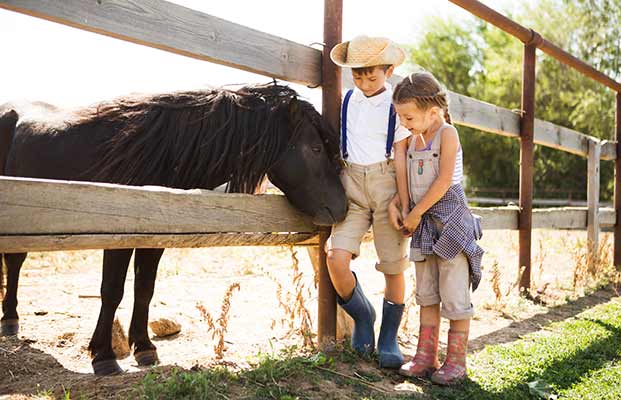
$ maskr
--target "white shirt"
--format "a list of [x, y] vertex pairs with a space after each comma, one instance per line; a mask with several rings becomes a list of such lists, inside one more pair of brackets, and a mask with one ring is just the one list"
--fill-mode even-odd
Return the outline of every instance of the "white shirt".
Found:
[[[387, 138], [390, 106], [392, 102], [392, 87], [389, 83], [385, 83], [386, 90], [379, 94], [368, 98], [358, 88], [354, 89], [348, 105], [347, 116], [347, 147], [348, 157], [346, 161], [361, 165], [369, 165], [386, 160], [385, 151]], [[397, 115], [394, 144], [410, 136], [410, 132], [401, 125]], [[391, 151], [391, 158], [393, 158], [394, 151]]]

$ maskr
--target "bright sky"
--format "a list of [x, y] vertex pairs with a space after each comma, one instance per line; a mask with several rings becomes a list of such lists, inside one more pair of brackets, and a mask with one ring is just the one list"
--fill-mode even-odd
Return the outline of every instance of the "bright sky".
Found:
[[[0, 104], [15, 99], [43, 100], [61, 106], [84, 105], [134, 92], [157, 92], [195, 89], [232, 83], [266, 82], [268, 78], [234, 69], [157, 50], [0, 9]], [[238, 0], [215, 1], [193, 0], [174, 0], [173, 2], [237, 23], [303, 44], [322, 41], [323, 0], [292, 1], [288, 0], [264, 0], [260, 1]], [[449, 18], [467, 18], [469, 14], [446, 0], [393, 0], [389, 1], [369, 0], [344, 0], [344, 17], [343, 36], [345, 40], [359, 34], [386, 36], [402, 44], [413, 43], [422, 32], [422, 24], [429, 15], [439, 15]], [[511, 0], [485, 1], [500, 11], [516, 7]], [[295, 88], [314, 101], [319, 100], [320, 90], [310, 90], [296, 85]], [[390, 8], [381, 8], [377, 4], [390, 4]]]

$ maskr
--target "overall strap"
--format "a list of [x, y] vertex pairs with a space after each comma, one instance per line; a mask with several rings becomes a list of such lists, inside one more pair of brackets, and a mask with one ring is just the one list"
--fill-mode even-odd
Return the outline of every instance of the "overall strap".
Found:
[[385, 151], [385, 156], [388, 160], [390, 157], [394, 140], [396, 125], [396, 113], [393, 104], [391, 103], [389, 111], [389, 122], [388, 126], [387, 139]]
[[347, 116], [348, 104], [352, 94], [353, 94], [353, 90], [351, 88], [346, 94], [344, 98], [342, 107], [341, 112], [341, 148], [343, 160], [348, 158], [347, 145]]
[[445, 128], [451, 124], [445, 123], [444, 123], [437, 131], [433, 139], [433, 141], [431, 146], [431, 150], [433, 150], [440, 151], [441, 147], [442, 139], [442, 133]]

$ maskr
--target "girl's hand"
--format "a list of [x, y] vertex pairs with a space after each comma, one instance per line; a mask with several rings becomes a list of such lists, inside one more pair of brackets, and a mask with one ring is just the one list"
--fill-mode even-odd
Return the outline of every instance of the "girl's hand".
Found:
[[403, 224], [404, 228], [411, 232], [414, 232], [421, 221], [422, 215], [421, 215], [417, 212], [418, 211], [412, 210], [405, 219]]

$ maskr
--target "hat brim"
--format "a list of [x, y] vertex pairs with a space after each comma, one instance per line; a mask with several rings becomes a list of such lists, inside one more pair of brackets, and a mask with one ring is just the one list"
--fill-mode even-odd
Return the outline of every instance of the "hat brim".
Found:
[[403, 50], [391, 42], [382, 52], [375, 56], [370, 58], [366, 61], [357, 63], [347, 62], [347, 55], [348, 47], [350, 42], [348, 41], [337, 44], [330, 52], [330, 57], [335, 64], [341, 67], [352, 68], [358, 68], [382, 65], [392, 65], [396, 67], [405, 61], [405, 54]]

